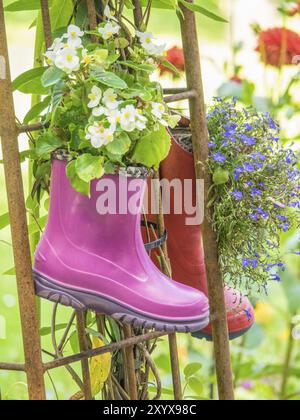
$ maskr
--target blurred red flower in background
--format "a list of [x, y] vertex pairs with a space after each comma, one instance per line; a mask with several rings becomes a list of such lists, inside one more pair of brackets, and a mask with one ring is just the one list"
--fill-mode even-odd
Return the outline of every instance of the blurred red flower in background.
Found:
[[[295, 32], [285, 28], [272, 28], [259, 33], [258, 45], [256, 49], [261, 55], [262, 61], [268, 64], [276, 67], [280, 67], [283, 65], [288, 65], [300, 63], [300, 36]], [[299, 56], [299, 60], [297, 60], [297, 56]]]
[[243, 80], [237, 75], [235, 75], [231, 77], [230, 80], [230, 81], [234, 82], [238, 84], [242, 84], [243, 82]]
[[298, 13], [300, 13], [300, 0], [297, 1], [299, 2], [291, 3], [286, 5], [286, 9], [285, 10], [287, 15], [291, 16], [295, 16]]
[[[185, 69], [185, 63], [183, 49], [179, 47], [175, 46], [170, 49], [166, 51], [166, 60], [172, 64], [178, 71], [183, 72]], [[162, 75], [166, 73], [170, 73], [174, 76], [176, 76], [176, 73], [171, 69], [162, 64], [159, 66], [160, 72], [161, 76]]]

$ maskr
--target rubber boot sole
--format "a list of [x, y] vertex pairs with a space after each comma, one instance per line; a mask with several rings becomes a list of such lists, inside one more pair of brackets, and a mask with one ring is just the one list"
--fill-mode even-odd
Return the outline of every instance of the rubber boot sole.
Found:
[[96, 294], [78, 289], [73, 289], [69, 287], [61, 286], [49, 279], [36, 272], [33, 272], [36, 294], [40, 297], [65, 306], [71, 307], [79, 311], [84, 311], [89, 309], [109, 316], [123, 323], [148, 330], [153, 329], [157, 331], [164, 331], [169, 333], [178, 332], [188, 333], [198, 331], [206, 327], [209, 322], [209, 314], [205, 317], [189, 321], [181, 321], [169, 319], [157, 319], [150, 317], [142, 312], [134, 311], [121, 302], [118, 302], [106, 297]]

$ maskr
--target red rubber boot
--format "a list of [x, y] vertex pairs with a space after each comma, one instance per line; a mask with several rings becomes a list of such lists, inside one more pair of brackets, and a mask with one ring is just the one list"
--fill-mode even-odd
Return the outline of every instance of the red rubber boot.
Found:
[[[171, 189], [171, 205], [170, 214], [165, 214], [165, 222], [168, 233], [168, 252], [172, 270], [172, 275], [175, 280], [202, 291], [207, 297], [208, 291], [205, 266], [205, 260], [200, 225], [192, 226], [186, 225], [186, 217], [192, 217], [184, 212], [181, 214], [175, 214], [174, 203], [174, 189]], [[231, 340], [241, 336], [247, 332], [252, 326], [254, 322], [254, 311], [250, 301], [238, 291], [226, 285], [224, 292], [227, 308], [227, 313], [229, 332]], [[171, 150], [169, 156], [161, 163], [161, 179], [166, 179], [169, 181], [176, 179], [183, 181], [186, 179], [193, 180], [193, 206], [196, 206], [196, 185], [193, 156], [179, 145], [173, 137]], [[212, 341], [212, 327], [210, 325], [203, 330], [192, 335]], [[158, 262], [157, 254], [153, 253], [152, 256], [154, 262]], [[155, 216], [149, 214], [149, 220], [155, 221]]]

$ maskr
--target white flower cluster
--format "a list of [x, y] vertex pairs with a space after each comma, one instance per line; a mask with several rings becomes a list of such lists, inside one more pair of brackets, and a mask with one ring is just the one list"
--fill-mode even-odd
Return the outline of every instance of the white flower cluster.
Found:
[[74, 25], [70, 25], [67, 32], [60, 38], [56, 38], [51, 46], [45, 54], [46, 60], [48, 65], [54, 65], [68, 74], [79, 70], [80, 66], [80, 58], [78, 54], [78, 49], [83, 49], [82, 42], [82, 37], [84, 33], [80, 28]]
[[[143, 111], [130, 104], [123, 107], [121, 107], [121, 103], [118, 99], [117, 93], [112, 89], [108, 89], [104, 92], [97, 86], [93, 86], [89, 95], [88, 96], [89, 101], [88, 106], [92, 111], [92, 115], [95, 117], [102, 117], [100, 121], [96, 121], [92, 124], [88, 126], [86, 139], [91, 141], [92, 147], [99, 148], [108, 144], [113, 141], [115, 132], [121, 130], [129, 133], [136, 130], [141, 131], [146, 130], [148, 121], [147, 117], [143, 115]], [[160, 103], [151, 103], [151, 113], [155, 120], [165, 126], [169, 126], [165, 118], [167, 114], [164, 104]]]
[[104, 12], [104, 16], [107, 18], [107, 22], [104, 27], [99, 27], [98, 30], [99, 33], [105, 41], [111, 38], [115, 35], [119, 34], [121, 28], [120, 27], [113, 19], [115, 14], [111, 11], [109, 6], [107, 5], [105, 8]]
[[136, 34], [140, 41], [142, 46], [148, 54], [156, 56], [160, 56], [164, 54], [166, 48], [166, 44], [162, 45], [158, 45], [155, 43], [155, 39], [152, 33], [148, 32], [144, 32], [136, 31]]

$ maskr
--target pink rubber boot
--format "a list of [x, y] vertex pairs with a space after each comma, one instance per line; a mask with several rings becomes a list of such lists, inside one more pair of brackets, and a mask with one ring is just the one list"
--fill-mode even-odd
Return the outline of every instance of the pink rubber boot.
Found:
[[[52, 172], [51, 201], [48, 224], [36, 252], [36, 260], [34, 274], [37, 295], [55, 302], [59, 302], [67, 306], [71, 306], [78, 310], [92, 309], [99, 313], [103, 313], [123, 322], [146, 328], [153, 328], [159, 331], [180, 332], [196, 331], [207, 326], [209, 314], [208, 300], [203, 293], [169, 279], [160, 272], [150, 259], [144, 247], [140, 229], [142, 200], [146, 185], [146, 179], [135, 179], [117, 175], [106, 176], [92, 182], [90, 199], [75, 191], [66, 176], [66, 163], [54, 159]], [[110, 214], [98, 214], [102, 206], [107, 206]], [[107, 199], [107, 190], [116, 192], [112, 197], [112, 202]], [[129, 199], [119, 198], [121, 193], [127, 195]], [[126, 210], [130, 205], [131, 213]]]

